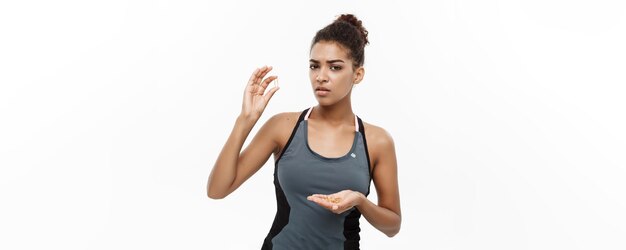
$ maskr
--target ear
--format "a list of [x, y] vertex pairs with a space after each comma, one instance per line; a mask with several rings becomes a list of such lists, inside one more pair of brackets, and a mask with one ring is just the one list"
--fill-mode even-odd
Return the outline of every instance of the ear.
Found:
[[364, 68], [365, 67], [361, 66], [360, 67], [356, 69], [353, 75], [354, 75], [354, 82], [355, 84], [359, 84], [362, 80], [364, 76]]

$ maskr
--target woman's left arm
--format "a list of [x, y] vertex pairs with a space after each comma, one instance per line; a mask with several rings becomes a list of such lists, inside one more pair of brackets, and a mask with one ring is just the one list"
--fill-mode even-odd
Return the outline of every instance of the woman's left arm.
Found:
[[384, 233], [389, 237], [393, 237], [399, 232], [401, 225], [401, 212], [398, 183], [397, 164], [394, 142], [390, 134], [381, 128], [377, 128], [376, 135], [371, 137], [370, 152], [374, 154], [373, 161], [374, 168], [372, 177], [376, 188], [378, 199], [378, 206], [365, 197], [363, 193], [358, 193], [359, 198], [355, 206], [367, 220], [371, 224], [376, 228]]

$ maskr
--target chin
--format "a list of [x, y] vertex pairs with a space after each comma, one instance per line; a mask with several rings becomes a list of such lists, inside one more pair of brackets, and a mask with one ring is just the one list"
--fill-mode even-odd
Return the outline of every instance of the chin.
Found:
[[331, 100], [325, 99], [321, 99], [317, 98], [317, 101], [320, 106], [330, 106], [336, 103], [337, 102], [335, 102]]

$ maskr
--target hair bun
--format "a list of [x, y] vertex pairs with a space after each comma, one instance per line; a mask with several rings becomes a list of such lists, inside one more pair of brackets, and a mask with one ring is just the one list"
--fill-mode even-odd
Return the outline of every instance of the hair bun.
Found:
[[364, 46], [369, 43], [368, 40], [367, 35], [368, 37], [368, 31], [363, 27], [362, 22], [362, 21], [357, 19], [355, 15], [349, 14], [342, 14], [334, 21], [336, 22], [340, 21], [344, 21], [349, 23], [356, 27], [359, 30], [364, 42], [363, 45]]

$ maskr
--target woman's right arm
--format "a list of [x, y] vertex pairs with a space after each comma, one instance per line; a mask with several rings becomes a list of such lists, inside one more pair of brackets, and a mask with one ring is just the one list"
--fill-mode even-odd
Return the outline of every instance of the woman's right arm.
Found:
[[263, 80], [263, 77], [273, 68], [266, 66], [255, 70], [251, 77], [244, 93], [244, 99], [241, 113], [237, 118], [235, 124], [212, 169], [207, 185], [207, 196], [213, 199], [220, 199], [225, 197], [231, 193], [263, 166], [278, 144], [273, 129], [276, 122], [276, 116], [269, 119], [261, 128], [246, 149], [240, 154], [241, 149], [248, 135], [262, 114], [269, 101], [278, 88], [277, 86], [271, 89], [265, 94], [265, 90], [271, 81], [275, 80], [277, 76], [271, 76]]

